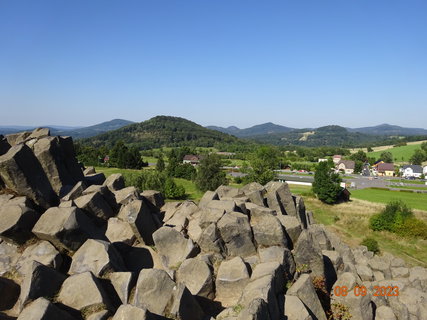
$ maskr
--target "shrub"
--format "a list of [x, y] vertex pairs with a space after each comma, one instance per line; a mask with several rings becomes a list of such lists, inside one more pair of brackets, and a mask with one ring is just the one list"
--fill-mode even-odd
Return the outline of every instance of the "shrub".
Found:
[[411, 209], [406, 206], [402, 201], [394, 201], [389, 203], [383, 211], [379, 214], [375, 215], [370, 218], [370, 228], [376, 231], [388, 231], [401, 235], [399, 236], [414, 237], [419, 237], [423, 239], [427, 239], [427, 224], [415, 218]]
[[365, 238], [360, 244], [367, 247], [369, 251], [371, 251], [375, 254], [379, 253], [380, 251], [378, 242], [375, 239], [371, 238], [367, 237], [369, 238]]

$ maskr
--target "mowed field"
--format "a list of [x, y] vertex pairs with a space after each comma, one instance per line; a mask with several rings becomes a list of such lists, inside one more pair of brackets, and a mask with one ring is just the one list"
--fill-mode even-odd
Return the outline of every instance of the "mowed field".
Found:
[[394, 161], [397, 162], [408, 162], [410, 158], [414, 153], [416, 149], [420, 149], [420, 144], [425, 141], [418, 141], [416, 142], [409, 143], [405, 146], [401, 146], [397, 147], [390, 146], [378, 147], [379, 151], [375, 148], [372, 148], [376, 151], [367, 153], [368, 157], [372, 157], [378, 160], [381, 154], [381, 153], [385, 151], [390, 152], [392, 153]]

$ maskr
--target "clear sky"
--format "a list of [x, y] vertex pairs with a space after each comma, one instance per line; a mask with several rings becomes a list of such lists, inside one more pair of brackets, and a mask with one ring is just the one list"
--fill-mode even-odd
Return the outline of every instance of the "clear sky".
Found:
[[265, 0], [68, 0], [0, 0], [0, 125], [90, 125], [116, 118], [143, 121], [157, 115], [171, 115], [180, 116], [204, 125], [211, 125], [247, 127], [269, 121], [292, 127], [315, 127], [330, 124], [357, 127], [388, 123], [406, 126], [427, 128], [427, 0]]

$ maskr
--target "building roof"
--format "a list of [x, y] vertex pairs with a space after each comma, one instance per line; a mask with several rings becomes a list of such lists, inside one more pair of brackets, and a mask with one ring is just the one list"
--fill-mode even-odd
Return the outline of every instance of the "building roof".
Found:
[[394, 171], [394, 164], [392, 163], [379, 163], [377, 167], [378, 172], [393, 171]]
[[355, 162], [351, 160], [341, 160], [338, 164], [338, 165], [340, 164], [344, 164], [345, 168], [348, 169], [354, 169], [355, 167]]
[[334, 155], [333, 158], [342, 158], [342, 155]]
[[420, 175], [423, 171], [423, 167], [420, 165], [404, 165], [403, 167], [402, 165], [402, 170], [405, 170], [409, 168], [412, 169], [413, 173], [420, 173]]
[[183, 159], [183, 160], [190, 161], [198, 161], [196, 162], [200, 161], [200, 157], [196, 155], [185, 155]]

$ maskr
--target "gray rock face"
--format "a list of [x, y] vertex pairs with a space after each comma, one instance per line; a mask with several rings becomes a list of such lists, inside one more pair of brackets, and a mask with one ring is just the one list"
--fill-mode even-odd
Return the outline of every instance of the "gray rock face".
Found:
[[252, 301], [251, 301], [248, 306], [243, 309], [238, 315], [237, 320], [271, 320], [272, 318], [270, 315], [268, 308], [268, 304], [262, 299], [256, 299]]
[[258, 246], [264, 247], [275, 246], [287, 246], [287, 242], [285, 232], [279, 220], [276, 216], [269, 214], [262, 215], [253, 215], [250, 224], [252, 228], [254, 239]]
[[276, 280], [273, 275], [266, 275], [256, 279], [251, 279], [250, 283], [243, 290], [241, 299], [240, 299], [239, 303], [245, 306], [250, 304], [253, 301], [257, 299], [262, 299], [267, 303], [270, 316], [273, 319], [280, 319], [280, 314], [275, 293], [276, 290], [274, 286], [275, 280]]
[[296, 243], [302, 231], [301, 225], [298, 219], [294, 216], [282, 215], [277, 216], [277, 217], [282, 225], [285, 229], [287, 234], [291, 240], [291, 244], [293, 247]]
[[211, 224], [214, 223], [216, 224], [222, 217], [225, 213], [226, 212], [222, 209], [211, 208], [207, 208], [200, 211], [200, 220], [199, 224], [203, 229], [207, 227]]
[[164, 198], [160, 191], [152, 190], [144, 190], [140, 195], [146, 200], [150, 203], [155, 207], [160, 209], [164, 204]]
[[93, 173], [95, 174], [90, 174], [84, 175], [84, 180], [86, 184], [90, 186], [93, 185], [102, 185], [106, 179], [104, 173]]
[[397, 320], [395, 315], [394, 315], [393, 311], [390, 307], [386, 306], [380, 306], [380, 307], [376, 309], [375, 319], [378, 320]]
[[135, 242], [136, 238], [132, 228], [129, 223], [121, 220], [117, 218], [110, 218], [108, 221], [108, 225], [106, 233], [106, 236], [110, 242], [114, 243], [115, 242], [122, 242], [131, 245]]
[[147, 245], [154, 245], [153, 234], [158, 228], [152, 213], [148, 207], [143, 201], [139, 200], [134, 200], [121, 208], [118, 217], [129, 224], [133, 232], [139, 241]]
[[51, 268], [45, 266], [37, 262], [33, 262], [28, 273], [26, 274], [23, 282], [21, 287], [21, 291], [19, 301], [19, 310], [21, 311], [27, 303], [42, 297], [48, 298], [52, 298], [60, 289], [62, 284], [67, 277]]
[[12, 271], [15, 267], [16, 263], [19, 259], [20, 255], [18, 251], [18, 247], [12, 244], [5, 242], [0, 239], [0, 275], [3, 275], [8, 272]]
[[32, 302], [28, 305], [25, 308], [20, 314], [18, 318], [20, 320], [55, 320], [59, 319], [64, 320], [76, 320], [76, 319], [44, 298], [41, 297], [36, 300]]
[[76, 274], [71, 276], [65, 280], [62, 286], [58, 297], [58, 301], [69, 307], [79, 310], [89, 307], [103, 304], [110, 310], [111, 305], [107, 295], [97, 278], [95, 278], [91, 272], [85, 272], [80, 274]]
[[279, 214], [280, 213], [289, 215], [296, 216], [296, 208], [294, 200], [287, 184], [288, 183], [275, 182], [271, 181], [265, 185], [266, 192], [267, 190], [266, 196], [268, 207], [274, 210]]
[[214, 299], [214, 290], [213, 286], [212, 273], [207, 263], [198, 259], [192, 258], [184, 261], [181, 265], [176, 274], [176, 280], [178, 283], [181, 282], [187, 287], [191, 294], [196, 295], [210, 299]]
[[172, 300], [172, 304], [170, 312], [170, 315], [176, 319], [183, 320], [204, 320], [204, 315], [203, 311], [195, 299], [190, 292], [183, 283], [178, 283], [175, 288], [173, 292]]
[[39, 218], [40, 216], [37, 212], [30, 208], [18, 205], [5, 205], [0, 208], [0, 238], [6, 241], [17, 244], [21, 244], [33, 237], [31, 230]]
[[121, 271], [125, 271], [124, 263], [121, 256], [112, 244], [105, 241], [99, 240], [88, 239], [75, 253], [73, 256], [69, 272], [71, 274], [83, 273], [88, 271], [92, 272], [96, 276], [101, 276], [108, 272]]
[[196, 247], [194, 245], [193, 241], [184, 237], [181, 233], [172, 228], [168, 227], [162, 227], [156, 231], [153, 235], [154, 242], [159, 253], [161, 255], [164, 257], [164, 265], [168, 267], [168, 268], [177, 269], [182, 262], [186, 259], [190, 257], [195, 254]]
[[222, 306], [229, 307], [237, 304], [241, 296], [244, 289], [249, 282], [249, 274], [246, 266], [243, 260], [239, 257], [236, 257], [228, 261], [223, 261], [220, 266], [218, 272], [216, 280], [216, 300], [221, 302]]
[[144, 309], [136, 307], [131, 305], [125, 304], [124, 304], [119, 307], [114, 316], [111, 320], [128, 320], [132, 319], [145, 320], [149, 319], [147, 316], [147, 311]]
[[75, 202], [76, 206], [96, 218], [101, 219], [105, 221], [109, 218], [114, 216], [114, 211], [99, 191], [91, 194], [84, 195], [76, 199], [75, 198]]
[[16, 264], [16, 268], [17, 272], [24, 276], [32, 265], [34, 261], [38, 262], [46, 266], [51, 267], [55, 269], [59, 269], [62, 263], [62, 257], [53, 245], [47, 241], [39, 241], [39, 242], [29, 246], [26, 248], [19, 259]]
[[84, 181], [78, 181], [74, 186], [68, 193], [68, 194], [63, 197], [62, 199], [63, 201], [67, 201], [74, 200], [81, 196], [82, 196], [84, 191], [87, 187]]
[[57, 204], [59, 200], [52, 187], [40, 163], [29, 147], [24, 144], [20, 144], [9, 149], [8, 152], [0, 157], [0, 179], [5, 185], [7, 187], [20, 195], [26, 196], [34, 201], [38, 205], [43, 208], [46, 209]]
[[100, 193], [104, 199], [113, 211], [115, 216], [117, 214], [119, 210], [119, 206], [116, 201], [115, 195], [114, 194], [108, 187], [100, 185], [92, 185], [88, 187], [83, 191], [82, 195], [86, 195], [94, 193]]
[[137, 307], [146, 309], [155, 314], [160, 315], [165, 315], [169, 310], [167, 309], [170, 305], [172, 298], [173, 290], [176, 286], [174, 282], [165, 271], [156, 269], [143, 269], [140, 273], [137, 282], [133, 304]]
[[215, 191], [218, 195], [219, 199], [221, 200], [224, 198], [232, 198], [239, 197], [237, 196], [244, 194], [239, 189], [228, 186], [220, 185]]
[[295, 262], [297, 266], [306, 265], [312, 271], [315, 276], [324, 276], [325, 272], [324, 267], [324, 262], [322, 252], [320, 247], [314, 238], [312, 234], [307, 230], [303, 230], [294, 248], [294, 254]]
[[107, 187], [111, 190], [115, 190], [116, 191], [125, 188], [125, 183], [123, 175], [119, 173], [115, 174], [112, 174], [106, 178], [106, 179], [103, 184], [103, 185]]
[[223, 240], [222, 239], [218, 229], [215, 223], [212, 223], [202, 231], [202, 233], [199, 238], [197, 242], [203, 252], [209, 252], [218, 253], [220, 254], [225, 253], [225, 245]]
[[131, 187], [124, 188], [113, 192], [115, 196], [116, 200], [117, 203], [121, 205], [125, 205], [135, 200], [140, 200], [140, 196], [135, 187], [131, 186]]
[[127, 304], [129, 300], [129, 295], [131, 290], [135, 284], [136, 280], [132, 272], [114, 272], [109, 275], [110, 280], [116, 292], [123, 304]]
[[89, 238], [98, 238], [98, 230], [90, 219], [79, 209], [75, 207], [65, 208], [52, 207], [43, 214], [34, 227], [32, 231], [39, 239], [46, 240], [54, 244], [57, 248], [61, 248], [72, 251], [76, 250]]
[[54, 191], [60, 196], [65, 195], [78, 181], [83, 179], [83, 175], [78, 166], [75, 156], [72, 141], [68, 141], [67, 138], [55, 137], [46, 137], [37, 140], [32, 147], [35, 155], [42, 167]]
[[288, 318], [286, 319], [305, 320], [313, 320], [313, 319], [310, 315], [307, 309], [302, 302], [297, 296], [285, 295], [284, 308], [284, 315]]
[[356, 296], [354, 293], [354, 288], [357, 284], [357, 279], [353, 273], [346, 272], [339, 275], [338, 279], [334, 285], [333, 291], [337, 285], [341, 287], [346, 286], [348, 289], [349, 294], [346, 296], [338, 296], [332, 295], [332, 302], [337, 302], [345, 305], [349, 307], [349, 311], [352, 316], [352, 319], [359, 320], [373, 320], [374, 318], [373, 308], [371, 300], [371, 295], [368, 291], [368, 294], [364, 296]]
[[202, 198], [199, 202], [199, 207], [202, 208], [206, 207], [209, 202], [213, 200], [219, 200], [218, 194], [216, 192], [212, 191], [206, 191]]
[[258, 253], [260, 258], [260, 263], [273, 262], [277, 262], [281, 265], [284, 272], [284, 275], [287, 280], [293, 279], [295, 272], [296, 268], [293, 256], [290, 250], [286, 248], [277, 246], [265, 248], [260, 248]]
[[289, 296], [294, 296], [298, 297], [311, 312], [315, 315], [317, 319], [322, 320], [326, 320], [326, 316], [324, 311], [315, 291], [315, 289], [308, 274], [302, 274], [299, 278], [289, 289], [286, 294]]
[[241, 213], [235, 212], [231, 212], [225, 214], [219, 221], [217, 226], [227, 249], [227, 256], [248, 256], [256, 253], [255, 247], [252, 241], [252, 234], [250, 225], [247, 216]]

